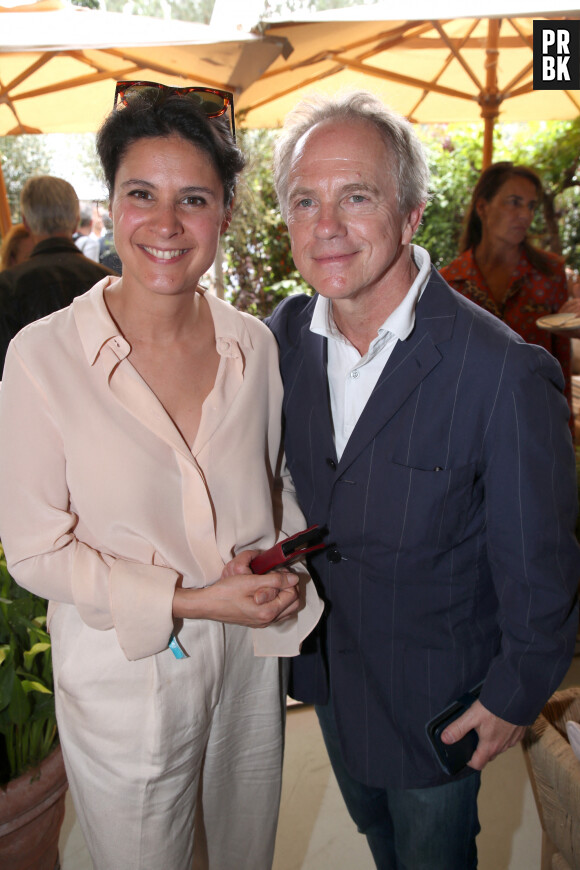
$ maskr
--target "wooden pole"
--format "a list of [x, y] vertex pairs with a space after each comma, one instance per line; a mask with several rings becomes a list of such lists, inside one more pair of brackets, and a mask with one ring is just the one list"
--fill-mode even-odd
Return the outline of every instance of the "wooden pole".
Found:
[[4, 238], [12, 225], [12, 221], [4, 178], [2, 171], [1, 160], [0, 161], [0, 235]]
[[493, 135], [495, 122], [499, 115], [499, 108], [503, 98], [498, 89], [497, 72], [499, 49], [499, 35], [501, 24], [501, 19], [488, 19], [488, 39], [486, 49], [486, 81], [484, 91], [480, 94], [479, 101], [481, 109], [481, 115], [484, 120], [484, 139], [482, 169], [486, 169], [492, 162], [493, 154]]

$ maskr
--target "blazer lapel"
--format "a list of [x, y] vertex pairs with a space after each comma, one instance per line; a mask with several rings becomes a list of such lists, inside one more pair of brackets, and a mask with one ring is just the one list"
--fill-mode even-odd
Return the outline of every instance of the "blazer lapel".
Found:
[[436, 271], [432, 269], [432, 275], [417, 306], [415, 326], [408, 339], [397, 343], [349, 440], [339, 463], [342, 470], [352, 462], [402, 406], [421, 382], [442, 359], [442, 353], [438, 346], [450, 338], [455, 321], [456, 305], [451, 292]]
[[297, 397], [296, 405], [304, 407], [305, 413], [309, 415], [309, 430], [317, 440], [325, 456], [338, 461], [334, 442], [327, 373], [327, 340], [321, 336], [310, 331], [309, 326], [311, 318], [311, 313], [302, 329], [302, 340], [300, 344], [303, 350], [303, 359], [301, 365], [305, 374], [302, 378], [296, 378], [295, 387], [307, 383], [307, 394], [302, 398]]

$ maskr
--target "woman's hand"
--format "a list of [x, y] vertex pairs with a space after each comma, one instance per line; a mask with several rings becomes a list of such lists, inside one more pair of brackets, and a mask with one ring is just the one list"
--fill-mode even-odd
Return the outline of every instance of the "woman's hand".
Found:
[[[575, 316], [580, 316], [580, 298], [573, 297], [575, 298], [569, 298], [561, 307], [557, 313], [569, 313], [577, 315]], [[568, 329], [566, 332], [566, 338], [580, 338], [580, 328], [576, 329]]]
[[247, 550], [243, 551], [236, 556], [225, 565], [221, 575], [222, 577], [232, 576], [236, 574], [247, 574], [251, 573], [250, 564], [253, 558], [260, 554], [261, 550]]
[[299, 580], [298, 576], [291, 573], [274, 572], [264, 575], [256, 575], [249, 573], [233, 573], [222, 577], [213, 585], [200, 589], [186, 588], [176, 588], [173, 603], [173, 614], [175, 618], [198, 619], [209, 619], [256, 628], [260, 628], [287, 619], [299, 610], [300, 605], [298, 584]]
[[568, 292], [570, 297], [580, 297], [580, 276], [578, 271], [566, 267], [566, 273]]
[[576, 297], [570, 297], [561, 307], [557, 313], [574, 313], [580, 316], [580, 298]]
[[[229, 562], [225, 566], [222, 572], [222, 578], [228, 576], [232, 576], [236, 574], [246, 574], [251, 573], [250, 563], [255, 556], [259, 555], [263, 551], [257, 550], [245, 550], [240, 553]], [[278, 594], [276, 588], [270, 588], [262, 584], [254, 595], [254, 600], [256, 604], [264, 604], [275, 599]], [[277, 573], [287, 573], [289, 569], [283, 568], [279, 568]]]

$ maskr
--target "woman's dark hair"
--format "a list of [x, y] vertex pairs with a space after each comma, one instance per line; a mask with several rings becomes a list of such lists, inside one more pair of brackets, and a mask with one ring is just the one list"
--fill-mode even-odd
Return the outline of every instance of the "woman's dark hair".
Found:
[[177, 135], [206, 153], [211, 160], [223, 184], [225, 207], [230, 207], [235, 191], [237, 179], [245, 164], [244, 156], [233, 140], [226, 116], [209, 119], [188, 97], [159, 91], [152, 97], [150, 93], [134, 95], [124, 107], [114, 109], [103, 122], [97, 135], [96, 146], [103, 169], [110, 197], [113, 196], [116, 175], [120, 164], [128, 148], [141, 139]]
[[[492, 164], [482, 172], [473, 191], [469, 209], [464, 220], [464, 226], [459, 246], [460, 253], [478, 246], [482, 238], [482, 224], [477, 209], [478, 202], [482, 199], [488, 202], [492, 200], [504, 183], [514, 177], [522, 178], [532, 183], [536, 190], [539, 202], [543, 196], [543, 186], [540, 178], [535, 171], [528, 167], [514, 164], [508, 160]], [[527, 258], [534, 267], [544, 274], [553, 275], [553, 263], [526, 238], [523, 245]]]

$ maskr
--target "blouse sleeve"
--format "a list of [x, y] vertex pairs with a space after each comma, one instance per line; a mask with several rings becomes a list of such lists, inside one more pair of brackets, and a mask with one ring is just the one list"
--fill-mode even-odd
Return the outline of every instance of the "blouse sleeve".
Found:
[[75, 534], [78, 518], [71, 509], [67, 480], [66, 458], [61, 435], [43, 391], [19, 355], [13, 343], [8, 351], [0, 393], [0, 531], [9, 569], [19, 584], [45, 598], [74, 605], [86, 624], [98, 630], [115, 629], [121, 646], [128, 659], [135, 659], [154, 654], [166, 648], [173, 628], [172, 601], [178, 574], [170, 568], [129, 562], [92, 548], [78, 539]]

